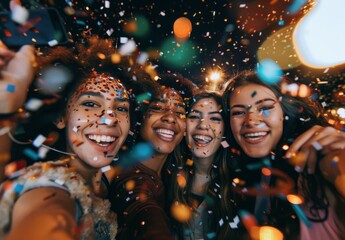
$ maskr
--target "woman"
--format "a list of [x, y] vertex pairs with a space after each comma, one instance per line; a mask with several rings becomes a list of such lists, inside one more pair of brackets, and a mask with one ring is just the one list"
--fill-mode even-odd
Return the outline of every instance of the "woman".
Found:
[[[333, 182], [341, 173], [340, 169], [344, 169], [344, 133], [329, 127], [317, 103], [306, 98], [294, 97], [282, 92], [279, 84], [267, 85], [260, 80], [254, 72], [242, 72], [231, 80], [225, 90], [223, 100], [226, 111], [226, 121], [229, 121], [230, 128], [227, 134], [234, 154], [231, 160], [234, 178], [233, 184], [237, 193], [237, 207], [241, 210], [246, 210], [255, 215], [258, 224], [265, 225], [271, 225], [283, 232], [286, 239], [298, 238], [303, 239], [343, 239], [345, 230], [344, 217], [337, 213], [335, 209], [344, 209], [344, 197], [340, 188]], [[302, 206], [303, 213], [292, 211], [290, 206], [298, 203], [291, 201], [288, 194], [295, 193], [294, 188], [298, 195], [298, 199], [304, 199]], [[334, 168], [340, 170], [330, 170], [329, 166], [334, 158], [338, 159]], [[295, 221], [296, 214], [299, 218], [300, 233]], [[296, 186], [290, 181], [289, 176], [295, 180]], [[285, 150], [293, 142], [286, 154]]]
[[[172, 205], [186, 206], [193, 211], [189, 219], [180, 219], [177, 215], [177, 227], [176, 232], [180, 239], [225, 239], [231, 237], [228, 233], [228, 225], [234, 220], [227, 218], [228, 214], [233, 208], [230, 199], [227, 198], [229, 189], [228, 180], [226, 153], [226, 143], [223, 138], [224, 132], [224, 122], [221, 96], [215, 93], [201, 92], [194, 97], [187, 116], [186, 149], [183, 157], [184, 163], [175, 162], [174, 165], [183, 167], [172, 168], [172, 178], [169, 198], [173, 201]], [[176, 180], [181, 178], [185, 179], [184, 181]], [[223, 221], [223, 224], [217, 224]], [[176, 160], [180, 161], [181, 157]]]
[[[60, 98], [65, 105], [62, 115], [57, 124], [59, 128], [65, 128], [67, 145], [66, 159], [52, 162], [38, 163], [27, 169], [23, 175], [12, 181], [5, 182], [2, 186], [1, 211], [1, 236], [6, 235], [7, 239], [21, 239], [30, 237], [32, 239], [49, 239], [54, 238], [65, 239], [114, 239], [117, 229], [116, 218], [114, 214], [110, 212], [110, 202], [99, 197], [106, 195], [106, 183], [101, 181], [102, 172], [110, 165], [127, 137], [130, 127], [131, 94], [129, 92], [132, 77], [125, 66], [114, 66], [109, 59], [114, 52], [111, 41], [92, 41], [90, 46], [79, 46], [79, 54], [75, 55], [72, 49], [58, 48], [49, 53], [39, 66], [52, 67], [65, 66], [73, 76], [73, 82], [69, 89], [71, 94], [65, 98]], [[98, 57], [99, 53], [107, 57], [103, 60]], [[41, 143], [36, 142], [38, 147]]]
[[[160, 75], [161, 79], [157, 82], [162, 85], [151, 90], [152, 98], [142, 111], [144, 113], [139, 132], [141, 140], [150, 144], [152, 152], [146, 159], [141, 159], [125, 169], [115, 178], [111, 187], [110, 197], [113, 209], [118, 214], [119, 228], [119, 234], [117, 239], [173, 239], [165, 209], [164, 202], [165, 204], [164, 188], [161, 175], [161, 171], [163, 166], [169, 157], [178, 146], [184, 135], [186, 126], [185, 120], [186, 110], [186, 102], [192, 97], [192, 84], [181, 76], [172, 74], [170, 75]], [[124, 162], [133, 160], [126, 158], [121, 160], [120, 156], [120, 161]]]

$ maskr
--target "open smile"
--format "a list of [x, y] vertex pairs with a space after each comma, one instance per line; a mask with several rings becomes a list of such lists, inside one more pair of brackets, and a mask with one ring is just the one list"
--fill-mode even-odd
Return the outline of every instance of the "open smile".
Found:
[[85, 136], [87, 136], [87, 138], [98, 151], [105, 152], [111, 151], [114, 147], [118, 138], [114, 137], [115, 136], [105, 135], [90, 134]]
[[258, 143], [264, 140], [269, 133], [269, 131], [261, 131], [259, 132], [254, 132], [242, 134], [242, 136], [246, 142], [251, 143], [253, 144]]
[[213, 139], [212, 137], [205, 135], [193, 135], [192, 137], [195, 143], [200, 147], [202, 147], [208, 145]]
[[159, 137], [161, 139], [165, 141], [173, 141], [175, 134], [175, 132], [171, 130], [163, 128], [156, 128], [155, 131]]

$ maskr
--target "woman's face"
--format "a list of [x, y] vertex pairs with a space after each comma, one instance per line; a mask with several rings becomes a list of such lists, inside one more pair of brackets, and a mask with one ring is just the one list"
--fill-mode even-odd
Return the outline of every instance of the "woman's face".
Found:
[[195, 103], [187, 117], [187, 129], [186, 140], [188, 145], [191, 150], [194, 157], [198, 159], [209, 158], [213, 158], [221, 143], [224, 131], [224, 122], [220, 113], [222, 107], [212, 98], [204, 98]]
[[266, 87], [256, 84], [249, 84], [245, 86], [242, 86], [234, 90], [230, 97], [230, 121], [232, 134], [239, 145], [248, 156], [256, 158], [267, 156], [276, 146], [282, 135], [283, 129], [283, 111], [279, 103], [279, 101], [271, 90]]
[[150, 103], [148, 110], [144, 117], [140, 132], [141, 137], [145, 140], [150, 142], [154, 147], [155, 151], [159, 153], [167, 154], [171, 153], [180, 142], [184, 134], [186, 127], [186, 119], [185, 115], [186, 113], [184, 105], [183, 100], [179, 93], [173, 89], [168, 88], [163, 91], [160, 101], [157, 101]]
[[75, 94], [70, 98], [66, 116], [67, 124], [67, 130], [69, 146], [78, 156], [83, 162], [94, 168], [98, 168], [109, 165], [125, 140], [128, 134], [130, 126], [130, 121], [129, 110], [130, 106], [127, 92], [120, 81], [104, 75], [98, 75], [97, 77], [90, 79], [79, 87]]

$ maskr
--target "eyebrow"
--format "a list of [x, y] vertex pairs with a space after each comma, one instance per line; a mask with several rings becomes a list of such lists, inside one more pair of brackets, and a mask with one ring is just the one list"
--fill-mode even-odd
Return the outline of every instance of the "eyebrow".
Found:
[[[98, 92], [86, 91], [87, 92], [82, 92], [79, 96], [79, 98], [83, 96], [92, 96], [99, 97], [104, 99], [104, 95], [102, 93]], [[122, 98], [117, 98], [114, 100], [121, 102], [129, 102], [129, 100], [130, 99], [126, 98], [120, 97]]]
[[[154, 101], [152, 101], [152, 105], [153, 104], [161, 103], [166, 104], [170, 102], [167, 100], [158, 99]], [[183, 102], [179, 103], [174, 103], [174, 106], [182, 108], [186, 108], [185, 107]]]
[[[254, 105], [257, 105], [264, 102], [269, 102], [269, 101], [273, 102], [277, 102], [276, 100], [269, 98], [264, 98], [266, 99], [261, 99], [255, 102]], [[233, 105], [230, 109], [230, 110], [237, 107], [240, 108], [247, 108], [248, 106], [249, 105], [235, 104], [237, 105]]]
[[[208, 112], [206, 113], [210, 115], [213, 114], [221, 114], [220, 111], [219, 109], [219, 111], [214, 111]], [[193, 109], [192, 111], [191, 109], [191, 113], [195, 113], [200, 114], [203, 112], [198, 110]]]

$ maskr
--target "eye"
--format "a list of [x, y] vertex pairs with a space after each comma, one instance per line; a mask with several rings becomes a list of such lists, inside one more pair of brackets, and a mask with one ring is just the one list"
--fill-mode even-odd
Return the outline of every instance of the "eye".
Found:
[[149, 110], [156, 112], [161, 112], [165, 109], [163, 107], [157, 104], [153, 105], [152, 104], [149, 108]]
[[246, 113], [245, 111], [232, 111], [231, 114], [231, 116], [238, 117], [244, 116]]
[[269, 115], [268, 112], [269, 111], [275, 108], [275, 106], [273, 105], [267, 105], [263, 106], [258, 108], [260, 109], [258, 109], [260, 114], [262, 114], [262, 113], [267, 116]]
[[115, 109], [117, 110], [116, 111], [128, 113], [126, 112], [129, 112], [129, 108], [127, 107], [119, 107]]
[[223, 120], [222, 119], [221, 117], [211, 117], [210, 119], [213, 121], [219, 122]]
[[185, 118], [186, 116], [187, 115], [183, 112], [178, 111], [177, 113], [176, 111], [176, 115], [181, 118]]
[[200, 119], [200, 115], [196, 114], [190, 114], [186, 117], [189, 119], [192, 119], [197, 120], [195, 119]]
[[95, 102], [89, 101], [85, 101], [81, 103], [81, 105], [87, 107], [91, 108], [100, 107], [100, 104], [99, 104]]

